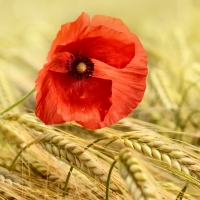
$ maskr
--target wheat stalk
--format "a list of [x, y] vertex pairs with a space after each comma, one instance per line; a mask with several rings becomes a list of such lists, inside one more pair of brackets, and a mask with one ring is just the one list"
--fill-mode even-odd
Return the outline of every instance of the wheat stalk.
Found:
[[[95, 153], [99, 156], [99, 152], [92, 152], [92, 155], [87, 149], [85, 151], [86, 145], [79, 142], [82, 140], [70, 134], [65, 132], [64, 134], [59, 133], [55, 128], [49, 127], [46, 126], [37, 121], [35, 117], [30, 115], [12, 114], [3, 114], [3, 120], [10, 122], [20, 123], [33, 137], [37, 138], [41, 136], [41, 140], [39, 140], [40, 144], [50, 153], [71, 165], [80, 170], [81, 168], [82, 173], [87, 174], [93, 178], [93, 183], [94, 185], [94, 180], [106, 186], [107, 174], [104, 168], [106, 168], [101, 160], [101, 165], [99, 165], [98, 160], [96, 156], [94, 156]], [[41, 173], [43, 177], [50, 178], [45, 174], [47, 174], [45, 166], [40, 162], [35, 161], [30, 161], [29, 157], [29, 162], [35, 169]], [[111, 184], [111, 189], [115, 191], [119, 191], [119, 187], [113, 182]], [[23, 156], [26, 162], [28, 162], [28, 157], [23, 152]], [[105, 189], [99, 189], [100, 191], [106, 190]], [[120, 197], [119, 193], [117, 197]], [[113, 199], [115, 196], [113, 194]], [[30, 155], [30, 151], [29, 152]]]
[[[30, 148], [23, 152], [23, 159], [30, 165], [33, 170], [34, 173], [43, 177], [45, 177], [55, 182], [59, 182], [64, 184], [65, 180], [65, 179], [58, 175], [59, 174], [56, 175], [57, 170], [53, 170], [54, 166], [52, 165], [53, 163], [53, 159], [51, 165], [49, 165], [47, 161], [44, 160], [46, 159], [42, 159], [37, 155], [42, 155], [44, 158], [48, 156], [36, 146], [32, 145]], [[11, 121], [1, 119], [0, 122], [0, 129], [2, 133], [7, 139], [10, 143], [10, 144], [18, 149], [22, 149], [22, 147], [25, 147], [30, 141], [34, 141], [34, 140], [26, 130], [19, 124], [15, 121]], [[50, 170], [52, 167], [52, 171]]]
[[[61, 131], [68, 135], [68, 136], [76, 141], [77, 141], [77, 137], [78, 135], [78, 140], [81, 141], [81, 137], [84, 138], [84, 143], [89, 139], [93, 139], [97, 138], [100, 139], [100, 138], [115, 139], [117, 138], [116, 133], [117, 135], [117, 131], [113, 131], [112, 129], [106, 128], [101, 129], [97, 130], [92, 130], [86, 129], [76, 123], [72, 122], [70, 123], [66, 123], [62, 125], [58, 125], [54, 127], [50, 126], [46, 126], [39, 121], [34, 115], [27, 114], [15, 113], [9, 114], [11, 113], [6, 113], [1, 116], [4, 120], [12, 121], [16, 121], [21, 124], [22, 124], [31, 129], [33, 129], [42, 133], [45, 132], [51, 133], [53, 131]], [[62, 129], [56, 129], [57, 127]], [[74, 135], [75, 137], [72, 136]]]
[[[80, 169], [84, 172], [92, 177], [96, 180], [105, 185], [106, 185], [107, 175], [106, 171], [102, 168], [94, 157], [87, 152], [83, 148], [76, 144], [70, 141], [63, 135], [54, 133], [55, 134], [45, 134], [43, 138], [41, 139], [40, 143], [43, 147], [45, 149], [49, 152], [57, 157], [62, 158], [60, 159], [65, 160], [69, 163], [71, 163], [75, 166]], [[118, 188], [113, 182], [111, 185], [111, 189], [116, 191]]]
[[[48, 180], [48, 185], [54, 185], [54, 187], [63, 188], [69, 168], [69, 166], [62, 162], [61, 162], [55, 158], [53, 160], [49, 156], [45, 159], [41, 159], [41, 157], [45, 158], [45, 151], [40, 149], [35, 148], [31, 147], [23, 152], [23, 159], [30, 168], [35, 175], [39, 176], [44, 179]], [[101, 191], [103, 192], [106, 189], [99, 186], [94, 187], [94, 184], [88, 179], [79, 179], [75, 178], [74, 173], [73, 173], [68, 186], [67, 196], [73, 195], [74, 191], [78, 190], [77, 195], [82, 196], [86, 196], [90, 199], [97, 199], [96, 195], [97, 196], [102, 196]], [[10, 139], [11, 144], [16, 144], [17, 148], [18, 149], [32, 139], [29, 139], [25, 135], [29, 133], [16, 121], [11, 121], [7, 120], [3, 123], [1, 118], [1, 125], [2, 131], [7, 138], [12, 138], [12, 140]], [[15, 164], [15, 169], [23, 170], [22, 166], [20, 169], [18, 167], [18, 162], [16, 166]], [[82, 185], [89, 184], [93, 186], [89, 188]], [[20, 134], [18, 133], [23, 133], [23, 137], [19, 138]], [[9, 168], [9, 163], [3, 163]], [[4, 125], [5, 126], [9, 129], [5, 129]], [[100, 194], [97, 193], [97, 189], [98, 190]], [[115, 199], [114, 196], [113, 194], [113, 199]], [[40, 157], [37, 156], [40, 155]]]

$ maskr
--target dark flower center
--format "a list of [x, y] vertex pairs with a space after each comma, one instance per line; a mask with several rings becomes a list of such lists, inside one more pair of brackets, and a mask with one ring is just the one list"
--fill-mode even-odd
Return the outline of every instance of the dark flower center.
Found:
[[94, 64], [91, 60], [90, 58], [82, 56], [81, 54], [74, 54], [76, 55], [71, 55], [69, 60], [66, 60], [66, 67], [68, 71], [68, 75], [73, 77], [78, 80], [82, 80], [85, 76], [85, 78], [89, 78], [92, 77], [94, 69]]

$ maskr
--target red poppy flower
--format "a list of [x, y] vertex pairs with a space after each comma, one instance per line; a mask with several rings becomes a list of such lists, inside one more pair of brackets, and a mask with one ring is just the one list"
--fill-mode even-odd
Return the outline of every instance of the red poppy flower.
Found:
[[119, 19], [100, 15], [94, 16], [91, 20], [86, 13], [82, 13], [78, 19], [74, 22], [64, 24], [61, 28], [52, 44], [47, 58], [47, 62], [41, 70], [36, 81], [36, 89], [37, 93], [36, 98], [36, 115], [46, 124], [58, 124], [71, 121], [75, 121], [87, 128], [96, 129], [111, 125], [128, 115], [138, 104], [142, 99], [146, 86], [147, 64], [147, 56], [137, 36], [130, 32], [126, 25]]

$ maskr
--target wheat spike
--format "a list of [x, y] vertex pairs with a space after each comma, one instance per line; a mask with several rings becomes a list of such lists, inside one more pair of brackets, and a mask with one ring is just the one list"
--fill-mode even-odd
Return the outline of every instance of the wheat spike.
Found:
[[180, 149], [178, 144], [172, 143], [162, 136], [145, 133], [133, 132], [128, 137], [124, 139], [124, 143], [129, 147], [132, 148], [146, 156], [150, 158], [164, 162], [166, 166], [169, 166], [173, 171], [173, 167], [176, 170], [180, 171], [187, 175], [194, 177], [195, 179], [199, 179], [200, 177], [200, 165], [198, 161], [189, 154], [188, 154], [181, 149]]
[[24, 184], [22, 180], [11, 172], [9, 172], [6, 168], [0, 167], [0, 176], [1, 176], [0, 180], [3, 182], [9, 183], [10, 185], [17, 184], [23, 185]]
[[2, 167], [0, 167], [0, 181], [1, 183], [0, 188], [0, 192], [4, 197], [10, 199], [14, 199], [12, 198], [18, 195], [16, 193], [9, 190], [9, 188], [14, 188], [16, 190], [20, 188], [20, 185], [24, 185], [25, 183], [22, 179], [11, 172], [10, 172], [6, 169]]
[[130, 192], [134, 198], [134, 199], [139, 200], [160, 200], [165, 198], [161, 198], [156, 189], [156, 188], [148, 176], [145, 172], [144, 167], [141, 163], [136, 157], [134, 153], [131, 149], [127, 148], [123, 148], [119, 153], [119, 156], [117, 157], [118, 163], [118, 167], [121, 174], [125, 181]]
[[[100, 166], [94, 157], [87, 152], [83, 148], [76, 144], [70, 141], [63, 135], [54, 133], [55, 134], [45, 134], [41, 140], [40, 142], [43, 147], [44, 148], [49, 152], [57, 157], [67, 161], [68, 163], [72, 163], [75, 166], [80, 169], [84, 172], [92, 177], [96, 180], [105, 185], [106, 185], [107, 175], [106, 171]], [[111, 185], [111, 189], [114, 190], [118, 190], [118, 188], [113, 182]]]
[[[67, 161], [67, 163], [72, 164], [79, 169], [81, 169], [83, 173], [88, 175], [104, 185], [106, 184], [107, 177], [107, 173], [104, 169], [104, 167], [102, 167], [98, 164], [98, 160], [96, 156], [94, 156], [95, 152], [89, 153], [89, 150], [84, 150], [85, 145], [79, 142], [78, 144], [74, 143], [82, 140], [80, 139], [77, 140], [75, 136], [72, 135], [65, 132], [64, 134], [59, 133], [53, 128], [47, 127], [36, 120], [36, 118], [30, 115], [12, 114], [6, 114], [2, 116], [6, 123], [3, 124], [10, 123], [20, 123], [23, 128], [27, 131], [34, 137], [37, 138], [42, 135], [41, 140], [39, 140], [41, 145], [50, 153], [59, 158], [63, 161]], [[23, 153], [23, 156], [26, 162], [29, 162], [31, 166], [33, 166], [38, 172], [42, 174], [42, 176], [48, 179], [53, 181], [53, 176], [49, 178], [46, 171], [47, 167], [45, 169], [45, 163], [44, 165], [39, 161], [30, 159], [30, 150], [27, 150], [29, 154]], [[111, 189], [115, 191], [119, 191], [118, 187], [115, 183], [111, 183]], [[103, 192], [106, 188], [99, 185], [99, 190]], [[115, 199], [117, 196], [113, 194], [112, 198]], [[118, 194], [119, 199], [124, 197], [120, 197], [120, 194]], [[98, 194], [94, 190], [93, 193]], [[92, 181], [94, 186], [95, 181]]]
[[[53, 157], [49, 155], [46, 157], [47, 152], [40, 148], [38, 149], [33, 144], [30, 148], [23, 152], [23, 159], [27, 166], [30, 166], [31, 171], [36, 175], [48, 180], [48, 185], [52, 185], [51, 187], [57, 188], [56, 190], [60, 190], [59, 188], [63, 188], [65, 183], [67, 174], [69, 170], [69, 166]], [[81, 180], [76, 178], [77, 172], [75, 177], [73, 172], [68, 185], [68, 190], [67, 197], [73, 194], [77, 189], [77, 196], [86, 196], [90, 199], [96, 199], [96, 196], [102, 196], [101, 191], [103, 192], [106, 189], [97, 185], [95, 190], [94, 184], [90, 180], [85, 177], [85, 179], [82, 178]], [[31, 131], [28, 133], [26, 129], [16, 121], [11, 121], [7, 120], [1, 123], [2, 133], [8, 138], [12, 138], [12, 140], [8, 140], [12, 143], [10, 144], [15, 144], [17, 150], [29, 142], [27, 141], [35, 140], [29, 136], [27, 137], [25, 136], [30, 133]], [[82, 186], [90, 183], [94, 186], [90, 188]], [[98, 173], [98, 169], [96, 169], [95, 172]], [[5, 126], [9, 129], [5, 129], [4, 125]], [[112, 199], [115, 199], [114, 194]], [[16, 167], [19, 165], [17, 164], [14, 166]], [[23, 137], [20, 137], [22, 133]], [[98, 190], [100, 194], [97, 193]], [[2, 122], [3, 119], [0, 120]], [[38, 128], [41, 129], [42, 127]]]

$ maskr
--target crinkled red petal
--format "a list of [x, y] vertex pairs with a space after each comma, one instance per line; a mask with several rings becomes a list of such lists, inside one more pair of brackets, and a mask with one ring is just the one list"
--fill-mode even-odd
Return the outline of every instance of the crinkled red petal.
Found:
[[[70, 121], [74, 120], [79, 122], [82, 125], [87, 128], [97, 128], [96, 124], [101, 122], [104, 118], [108, 111], [111, 105], [112, 85], [112, 81], [99, 78], [93, 78], [85, 79], [78, 81], [71, 77], [66, 74], [62, 74], [54, 72], [52, 74], [54, 81], [55, 87], [58, 92], [59, 97], [58, 101], [58, 105], [60, 109], [59, 112], [66, 121]], [[94, 123], [88, 123], [92, 121]]]
[[94, 27], [92, 26], [88, 28], [87, 33], [84, 34], [86, 35], [81, 35], [79, 39], [73, 42], [69, 43], [65, 45], [58, 45], [55, 51], [55, 53], [65, 52], [69, 52], [73, 54], [77, 54], [75, 53], [81, 54], [87, 57], [96, 59], [107, 64], [116, 68], [124, 68], [133, 58], [135, 54], [135, 46], [134, 41], [131, 41], [124, 33], [120, 32], [118, 32], [107, 27], [101, 26]]
[[89, 26], [90, 22], [90, 18], [89, 17], [86, 13], [82, 13], [75, 22], [67, 23], [61, 26], [61, 30], [58, 32], [56, 37], [53, 42], [48, 55], [47, 59], [49, 62], [52, 58], [54, 54], [55, 50], [57, 47], [57, 45], [60, 45], [69, 43], [76, 40], [79, 36], [85, 29], [85, 28]]
[[61, 115], [57, 112], [57, 103], [56, 98], [57, 100], [57, 94], [52, 86], [53, 86], [53, 81], [50, 77], [49, 79], [49, 74], [47, 70], [45, 69], [41, 69], [43, 70], [40, 70], [38, 77], [36, 80], [36, 91], [37, 89], [36, 100], [37, 104], [36, 106], [36, 110], [35, 112], [37, 117], [41, 119], [45, 124], [60, 124], [65, 122], [65, 121]]
[[[91, 22], [91, 26], [100, 26], [102, 25], [109, 28], [117, 31], [118, 32], [122, 32], [127, 36], [130, 41], [134, 42], [135, 46], [135, 56], [133, 59], [135, 63], [140, 62], [140, 58], [143, 57], [147, 58], [147, 55], [144, 49], [143, 48], [141, 43], [136, 35], [130, 31], [130, 29], [125, 25], [121, 19], [110, 17], [108, 16], [96, 15], [92, 18]], [[146, 65], [144, 65], [146, 68], [147, 62], [146, 60]], [[143, 66], [142, 64], [141, 66]]]
[[115, 18], [108, 16], [99, 15], [95, 15], [92, 19], [91, 22], [91, 26], [100, 26], [102, 25], [111, 29], [115, 30], [119, 32], [127, 33], [129, 34], [134, 35], [134, 34], [130, 32], [129, 28], [124, 23], [121, 19]]
[[140, 103], [143, 97], [146, 86], [146, 76], [148, 71], [147, 66], [147, 57], [145, 52], [141, 44], [138, 39], [134, 42], [137, 44], [135, 57], [133, 59], [125, 68], [121, 69], [115, 69], [97, 60], [92, 60], [95, 65], [95, 69], [93, 77], [99, 77], [104, 78], [108, 80], [112, 80], [112, 105], [109, 110], [105, 117], [103, 122], [100, 123], [100, 126], [103, 127], [111, 125], [130, 114], [135, 107]]
[[[39, 115], [36, 113], [39, 118], [47, 124], [58, 124], [57, 119], [48, 119], [51, 117], [51, 113], [55, 112], [59, 114], [65, 121], [76, 121], [82, 125], [87, 128], [94, 129], [100, 128], [99, 123], [103, 121], [109, 109], [112, 104], [111, 100], [112, 90], [111, 92], [112, 85], [112, 81], [99, 78], [90, 78], [81, 80], [77, 80], [70, 76], [64, 73], [61, 73], [48, 70], [47, 74], [48, 80], [51, 84], [50, 85], [44, 84], [43, 92], [50, 90], [42, 95], [46, 98], [43, 98], [40, 99], [39, 105], [43, 106], [43, 113]], [[56, 109], [48, 107], [52, 104], [56, 104]]]
[[71, 53], [65, 52], [61, 53], [60, 53], [53, 56], [52, 60], [44, 65], [44, 68], [47, 70], [49, 70], [62, 73], [67, 73], [68, 71], [66, 67], [66, 62], [67, 60], [71, 60], [70, 55], [71, 57]]

